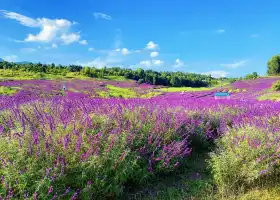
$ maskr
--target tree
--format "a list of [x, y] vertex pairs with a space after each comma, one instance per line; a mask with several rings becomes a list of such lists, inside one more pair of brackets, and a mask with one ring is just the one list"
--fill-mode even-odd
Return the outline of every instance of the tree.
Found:
[[139, 79], [143, 79], [145, 74], [144, 70], [140, 68], [137, 69], [137, 74], [139, 78]]
[[270, 75], [279, 75], [280, 73], [280, 54], [273, 56], [268, 62], [268, 67], [267, 74]]
[[139, 79], [138, 82], [138, 84], [140, 84], [144, 83], [144, 80], [143, 79]]
[[255, 79], [259, 77], [257, 73], [258, 72], [253, 72], [252, 75], [254, 79]]

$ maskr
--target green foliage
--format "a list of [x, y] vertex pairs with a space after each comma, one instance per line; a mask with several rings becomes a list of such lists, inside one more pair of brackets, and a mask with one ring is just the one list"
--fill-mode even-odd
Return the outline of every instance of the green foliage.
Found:
[[[276, 158], [275, 156], [279, 155], [278, 144], [274, 142], [279, 136], [279, 134], [274, 134], [252, 127], [245, 127], [237, 130], [233, 129], [231, 130], [217, 142], [218, 149], [212, 154], [209, 163], [213, 173], [214, 181], [218, 188], [219, 192], [222, 196], [235, 195], [240, 192], [259, 186], [277, 185], [279, 182], [278, 174], [280, 173], [278, 163], [271, 165]], [[257, 143], [257, 147], [251, 146]]]
[[272, 88], [272, 90], [276, 91], [280, 91], [280, 81], [278, 81], [274, 83], [271, 88]]
[[254, 72], [251, 74], [247, 74], [245, 78], [245, 79], [250, 80], [251, 79], [255, 79], [259, 77], [260, 76], [256, 73], [258, 72]]
[[29, 74], [23, 77], [31, 79], [49, 79], [45, 76], [53, 76], [53, 78], [71, 78], [83, 77], [100, 78], [107, 78], [111, 80], [117, 80], [113, 77], [125, 77], [121, 79], [130, 79], [155, 85], [162, 85], [176, 87], [184, 86], [189, 87], [205, 87], [213, 84], [213, 80], [215, 80], [211, 76], [192, 73], [178, 72], [158, 72], [151, 70], [144, 70], [140, 68], [136, 70], [128, 69], [122, 69], [118, 67], [106, 68], [84, 67], [77, 65], [71, 65], [67, 66], [51, 64], [31, 63], [23, 63], [23, 64], [4, 62], [0, 62], [0, 70], [10, 71], [9, 75], [6, 74], [4, 77], [19, 77], [23, 78], [22, 74]]
[[166, 88], [156, 89], [156, 90], [164, 92], [180, 92], [184, 91], [188, 92], [199, 91], [206, 91], [214, 89], [212, 88], [202, 87], [198, 88], [188, 87], [170, 87]]
[[123, 76], [105, 76], [105, 79], [119, 81], [127, 81], [128, 79]]
[[244, 200], [280, 200], [280, 186], [278, 185], [279, 186], [264, 188], [260, 188], [252, 190], [249, 191], [244, 194], [242, 194], [235, 198], [235, 199]]
[[16, 87], [10, 87], [0, 86], [0, 95], [12, 95], [16, 93], [20, 88]]
[[140, 95], [141, 98], [151, 98], [162, 94], [162, 92], [148, 92], [148, 93]]
[[280, 55], [276, 55], [272, 57], [268, 62], [268, 67], [267, 74], [270, 75], [279, 75], [280, 73]]
[[274, 100], [272, 101], [280, 100], [280, 93], [268, 93], [264, 94], [258, 97], [258, 100]]
[[97, 90], [96, 92], [102, 97], [114, 97], [129, 98], [133, 98], [137, 97], [137, 94], [133, 89], [129, 88], [124, 88], [118, 87], [111, 85], [106, 85], [107, 91], [101, 90]]
[[143, 79], [139, 79], [137, 82], [139, 83], [137, 84], [141, 84], [145, 82], [144, 81]]

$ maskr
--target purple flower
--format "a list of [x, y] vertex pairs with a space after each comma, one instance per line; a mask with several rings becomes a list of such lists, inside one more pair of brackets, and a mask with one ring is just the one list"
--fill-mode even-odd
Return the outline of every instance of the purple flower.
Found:
[[51, 194], [53, 191], [53, 186], [50, 186], [49, 191], [48, 189], [48, 194]]
[[33, 195], [33, 200], [37, 200], [37, 193], [36, 191]]

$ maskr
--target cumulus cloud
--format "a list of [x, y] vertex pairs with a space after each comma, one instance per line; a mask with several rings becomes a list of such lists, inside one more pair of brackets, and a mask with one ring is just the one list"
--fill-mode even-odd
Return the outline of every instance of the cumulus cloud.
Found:
[[155, 43], [152, 41], [150, 41], [146, 46], [146, 48], [152, 50], [158, 48], [159, 45]]
[[173, 68], [179, 68], [185, 66], [184, 62], [179, 59], [176, 59], [175, 61], [175, 65], [174, 63]]
[[211, 75], [211, 77], [216, 78], [222, 78], [226, 77], [229, 73], [225, 71], [219, 70], [214, 70], [212, 71], [211, 71], [203, 73], [201, 74], [207, 75]]
[[7, 55], [9, 56], [5, 56], [2, 58], [6, 61], [11, 62], [17, 62], [18, 58], [18, 56], [16, 55]]
[[220, 64], [220, 66], [229, 68], [233, 68], [233, 69], [241, 67], [246, 65], [247, 61], [245, 60], [242, 61], [234, 63], [226, 64]]
[[[66, 44], [70, 44], [70, 43], [78, 41], [80, 37], [79, 33], [72, 33], [71, 31], [71, 27], [75, 24], [77, 24], [75, 22], [71, 22], [65, 19], [58, 19], [38, 18], [34, 19], [20, 14], [19, 13], [11, 12], [4, 10], [0, 10], [0, 14], [6, 18], [10, 19], [15, 20], [21, 24], [28, 27], [41, 29], [39, 33], [34, 35], [35, 34], [28, 34], [26, 38], [25, 37], [24, 42], [43, 42], [47, 43], [52, 41], [56, 39], [61, 40]], [[78, 40], [76, 39], [79, 38]]]
[[[123, 48], [122, 47], [121, 52], [123, 55], [127, 55], [131, 53], [130, 52], [127, 48]], [[118, 49], [117, 48], [117, 50], [118, 50]]]
[[94, 13], [94, 15], [95, 19], [99, 19], [112, 20], [112, 17], [106, 14], [102, 13]]
[[87, 45], [89, 43], [85, 40], [81, 40], [83, 41], [78, 42], [83, 45]]
[[140, 65], [142, 65], [146, 67], [150, 67], [152, 64], [153, 63], [149, 60], [142, 60], [144, 61], [140, 61]]
[[150, 55], [153, 59], [154, 58], [158, 56], [160, 54], [157, 52], [151, 52]]
[[98, 57], [91, 61], [82, 63], [78, 61], [77, 64], [84, 66], [88, 66], [92, 67], [99, 68], [99, 69], [105, 67], [105, 66], [108, 67], [112, 67], [114, 63], [119, 63], [122, 61], [119, 59], [113, 58], [109, 56], [105, 57], [107, 58], [102, 58]]
[[62, 40], [64, 44], [71, 44], [71, 43], [79, 41], [80, 37], [80, 35], [76, 33], [72, 33], [68, 34], [62, 34], [61, 36], [61, 40]]
[[142, 65], [146, 67], [156, 66], [160, 66], [160, 65], [164, 64], [164, 61], [160, 60], [144, 60], [140, 62], [140, 65]]
[[160, 65], [164, 64], [164, 61], [158, 60], [152, 60], [153, 64], [156, 65]]

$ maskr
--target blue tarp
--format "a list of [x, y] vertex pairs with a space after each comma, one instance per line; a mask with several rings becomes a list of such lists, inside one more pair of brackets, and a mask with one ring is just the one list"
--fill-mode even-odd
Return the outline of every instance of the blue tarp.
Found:
[[215, 96], [219, 97], [230, 96], [230, 94], [226, 92], [218, 92], [214, 94], [216, 95]]

